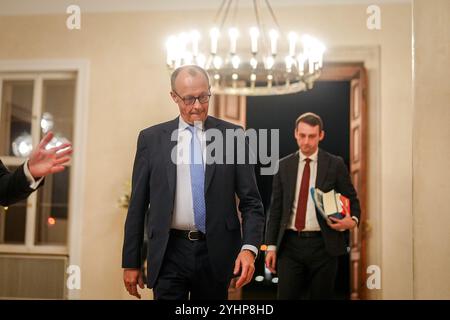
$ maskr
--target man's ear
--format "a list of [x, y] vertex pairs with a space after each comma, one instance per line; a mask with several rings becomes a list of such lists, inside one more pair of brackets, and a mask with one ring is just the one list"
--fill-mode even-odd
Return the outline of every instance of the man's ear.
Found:
[[326, 131], [322, 130], [319, 136], [319, 141], [322, 141], [324, 139], [325, 135], [325, 132]]
[[170, 95], [172, 99], [176, 104], [177, 102], [177, 97], [172, 90], [171, 92], [170, 90]]

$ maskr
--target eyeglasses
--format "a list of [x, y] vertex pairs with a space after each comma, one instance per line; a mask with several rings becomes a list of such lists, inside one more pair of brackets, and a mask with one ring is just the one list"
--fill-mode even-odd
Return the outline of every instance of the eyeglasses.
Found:
[[192, 96], [181, 97], [176, 91], [173, 91], [183, 102], [186, 105], [194, 105], [196, 100], [198, 100], [200, 104], [202, 104], [206, 103], [210, 100], [211, 94], [207, 94], [201, 95], [196, 97]]

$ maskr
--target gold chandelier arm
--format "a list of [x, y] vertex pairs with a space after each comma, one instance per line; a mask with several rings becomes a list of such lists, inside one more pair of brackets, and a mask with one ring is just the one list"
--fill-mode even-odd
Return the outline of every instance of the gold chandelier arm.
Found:
[[213, 21], [213, 22], [215, 26], [221, 14], [223, 8], [225, 4], [228, 0], [222, 0], [222, 2], [217, 12], [216, 13], [215, 17]]
[[232, 26], [237, 27], [237, 23], [236, 23], [238, 8], [239, 0], [236, 0], [235, 3], [233, 15], [232, 20]]
[[224, 15], [223, 14], [222, 20], [219, 27], [219, 30], [222, 31], [224, 25], [229, 12], [230, 7], [233, 0], [228, 0], [227, 3], [227, 4]]
[[[258, 5], [258, 0], [253, 0], [253, 4], [254, 8], [255, 16], [258, 28], [261, 30], [262, 38], [262, 49], [264, 49], [259, 51], [269, 51], [267, 43], [266, 32], [265, 27], [261, 22]], [[268, 54], [268, 52], [264, 52], [263, 55], [263, 56]]]
[[255, 15], [256, 22], [259, 29], [262, 30], [261, 25], [259, 13], [258, 7], [257, 0], [253, 0], [253, 4]]
[[282, 30], [281, 29], [277, 19], [270, 4], [268, 0], [265, 0], [265, 2], [269, 12], [270, 12], [272, 18], [280, 33], [281, 33]]

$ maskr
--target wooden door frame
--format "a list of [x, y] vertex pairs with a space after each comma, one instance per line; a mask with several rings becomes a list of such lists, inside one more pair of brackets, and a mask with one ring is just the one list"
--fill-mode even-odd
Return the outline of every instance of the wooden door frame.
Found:
[[[382, 208], [381, 177], [382, 170], [381, 163], [381, 56], [381, 51], [379, 46], [336, 46], [328, 48], [325, 57], [325, 67], [348, 65], [356, 65], [363, 66], [367, 71], [367, 78], [371, 80], [367, 84], [367, 102], [369, 107], [367, 111], [367, 117], [368, 129], [366, 133], [367, 149], [367, 200], [365, 213], [370, 212], [370, 240], [367, 244], [368, 249], [367, 264], [372, 265], [382, 266], [382, 229], [381, 212]], [[365, 296], [361, 296], [361, 298], [370, 299], [380, 299], [382, 296], [382, 290], [366, 290]], [[362, 270], [361, 279], [365, 283], [368, 276], [366, 270]], [[330, 79], [330, 74], [327, 75], [325, 69], [321, 79]], [[214, 107], [211, 113], [215, 114]], [[340, 79], [335, 77], [336, 80]]]
[[[350, 236], [350, 299], [354, 300], [361, 299], [367, 299], [366, 273], [367, 267], [367, 233], [370, 232], [369, 219], [367, 208], [367, 184], [368, 141], [367, 137], [368, 127], [367, 111], [368, 107], [367, 90], [368, 85], [367, 80], [367, 74], [363, 63], [326, 63], [319, 81], [350, 81], [350, 129], [350, 155], [349, 172], [358, 195], [361, 208], [361, 218], [359, 227], [351, 231]], [[358, 106], [358, 112], [354, 107]], [[355, 116], [356, 111], [359, 114]]]

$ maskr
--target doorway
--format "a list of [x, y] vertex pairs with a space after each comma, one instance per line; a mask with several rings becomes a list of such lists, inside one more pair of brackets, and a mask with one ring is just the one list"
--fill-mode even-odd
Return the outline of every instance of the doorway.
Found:
[[[367, 164], [367, 75], [362, 63], [328, 63], [324, 67], [321, 77], [312, 90], [295, 94], [275, 96], [253, 97], [244, 97], [222, 96], [216, 97], [214, 105], [214, 114], [222, 119], [241, 125], [246, 129], [280, 129], [279, 154], [281, 158], [299, 149], [293, 137], [295, 119], [303, 112], [313, 111], [323, 118], [326, 135], [320, 147], [329, 152], [342, 157], [347, 165], [361, 204], [362, 215], [359, 228], [349, 234], [348, 244], [351, 249], [350, 254], [340, 257], [336, 286], [336, 299], [365, 299], [367, 295], [365, 280], [367, 249], [366, 234], [369, 230], [366, 223], [368, 219], [366, 208]], [[264, 266], [264, 253], [257, 258], [254, 280], [240, 292], [230, 291], [235, 299], [276, 299], [276, 275], [271, 275]], [[260, 176], [257, 164], [256, 172], [258, 185], [266, 212], [270, 204], [272, 176]]]

